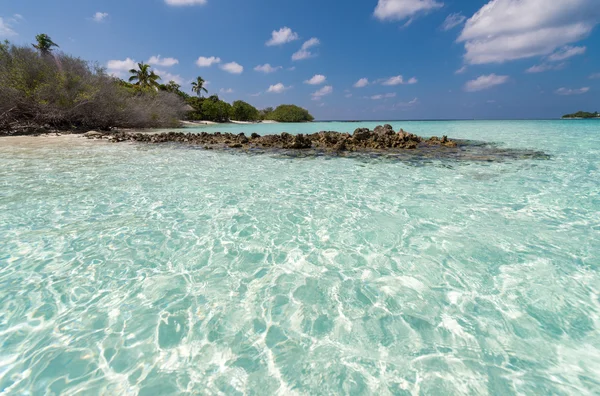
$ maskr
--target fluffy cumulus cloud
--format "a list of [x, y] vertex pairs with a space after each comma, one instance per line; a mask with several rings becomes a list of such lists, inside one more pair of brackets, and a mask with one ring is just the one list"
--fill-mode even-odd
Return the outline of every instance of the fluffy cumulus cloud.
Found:
[[165, 83], [165, 84], [171, 81], [173, 81], [178, 84], [183, 85], [185, 81], [185, 79], [179, 75], [172, 74], [166, 71], [155, 69], [155, 73], [161, 78], [161, 83]]
[[325, 86], [311, 94], [312, 98], [312, 100], [319, 100], [324, 96], [331, 94], [333, 91], [333, 87], [329, 85]]
[[115, 77], [124, 78], [126, 77], [129, 70], [138, 68], [137, 62], [129, 57], [124, 60], [109, 60], [107, 63], [107, 68], [108, 74]]
[[298, 33], [293, 32], [291, 28], [287, 27], [282, 27], [281, 29], [272, 31], [272, 35], [271, 39], [266, 42], [266, 46], [272, 46], [281, 45], [299, 39]]
[[577, 89], [570, 89], [562, 87], [555, 91], [556, 94], [566, 96], [574, 95], [578, 95], [587, 93], [590, 89], [589, 87], [584, 87]]
[[242, 73], [244, 69], [242, 65], [241, 65], [236, 62], [231, 62], [221, 65], [221, 69], [230, 73], [235, 74], [240, 74]]
[[213, 64], [217, 64], [221, 62], [221, 58], [212, 56], [210, 57], [205, 57], [201, 56], [196, 60], [196, 65], [199, 67], [209, 67], [213, 65]]
[[315, 75], [311, 78], [303, 82], [306, 84], [313, 85], [318, 85], [323, 84], [326, 80], [326, 76], [318, 74], [316, 75]]
[[401, 20], [414, 17], [418, 14], [423, 13], [443, 7], [443, 3], [432, 0], [379, 0], [373, 15], [380, 20], [384, 21], [391, 20]]
[[203, 5], [207, 3], [207, 0], [165, 0], [165, 4], [172, 6], [188, 6], [199, 5]]
[[503, 84], [509, 81], [509, 77], [508, 76], [492, 74], [488, 75], [483, 75], [474, 80], [468, 81], [465, 85], [464, 89], [468, 92], [474, 92], [483, 90], [491, 88], [495, 86]]
[[463, 15], [459, 13], [453, 13], [449, 15], [448, 15], [443, 24], [442, 23], [442, 28], [445, 32], [446, 31], [450, 30], [462, 24], [463, 24], [466, 19], [467, 18]]
[[466, 50], [465, 59], [470, 64], [498, 63], [537, 56], [549, 55], [559, 47], [578, 41], [588, 36], [600, 19], [600, 7], [597, 0], [492, 0], [485, 5], [468, 20], [458, 39], [459, 42], [463, 42]]
[[167, 67], [171, 67], [179, 63], [178, 59], [172, 58], [163, 58], [162, 59], [160, 55], [156, 56], [152, 56], [147, 62], [148, 64], [156, 66]]
[[391, 77], [383, 80], [381, 85], [392, 86], [406, 84], [415, 84], [419, 81], [414, 77], [411, 78], [407, 81], [405, 81], [402, 75], [398, 75], [398, 76]]
[[7, 21], [1, 17], [0, 18], [0, 37], [9, 37], [16, 36], [17, 34], [9, 23], [9, 21]]
[[366, 78], [360, 78], [353, 86], [356, 88], [361, 88], [366, 86], [369, 84], [369, 80]]
[[303, 43], [303, 44], [300, 50], [293, 54], [291, 59], [295, 61], [310, 58], [316, 56], [316, 55], [309, 50], [311, 48], [319, 45], [321, 41], [317, 38], [312, 38]]
[[107, 64], [107, 69], [110, 71], [128, 71], [131, 69], [137, 68], [137, 62], [134, 60], [130, 58], [126, 58], [125, 60], [109, 60]]
[[268, 88], [267, 92], [270, 93], [281, 93], [291, 88], [291, 86], [285, 86], [285, 85], [281, 83], [277, 83], [277, 84], [272, 85]]
[[92, 18], [95, 22], [101, 22], [105, 20], [109, 15], [108, 13], [102, 12], [96, 12]]
[[282, 68], [282, 66], [280, 66], [274, 67], [267, 63], [268, 64], [260, 65], [256, 66], [254, 69], [255, 71], [262, 72], [266, 74], [272, 73]]

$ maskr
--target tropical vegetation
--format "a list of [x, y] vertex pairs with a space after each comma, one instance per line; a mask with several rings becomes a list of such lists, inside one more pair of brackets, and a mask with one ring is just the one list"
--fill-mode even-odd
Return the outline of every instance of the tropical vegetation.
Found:
[[208, 90], [204, 87], [205, 81], [202, 77], [197, 77], [197, 81], [192, 82], [192, 92], [195, 92], [198, 96], [202, 97], [202, 92], [208, 93]]
[[131, 75], [129, 79], [129, 82], [142, 89], [147, 89], [158, 90], [160, 86], [158, 82], [161, 78], [157, 75], [151, 70], [150, 65], [142, 63], [138, 63], [138, 69], [132, 69], [129, 71]]
[[596, 118], [600, 118], [600, 113], [596, 112], [592, 113], [583, 111], [580, 111], [572, 114], [563, 115], [565, 116], [561, 117], [567, 119], [572, 118], [583, 119]]
[[302, 108], [295, 105], [280, 105], [274, 110], [266, 115], [267, 119], [276, 121], [281, 122], [309, 122], [314, 120], [314, 118], [307, 110]]
[[176, 127], [182, 119], [226, 122], [230, 120], [249, 121], [271, 120], [285, 122], [299, 122], [312, 121], [313, 117], [306, 110], [294, 105], [282, 105], [276, 108], [257, 109], [249, 103], [239, 100], [229, 104], [215, 95], [203, 97], [203, 93], [208, 93], [205, 80], [201, 77], [192, 82], [191, 89], [196, 95], [192, 96], [182, 90], [181, 85], [174, 81], [161, 84], [161, 78], [148, 64], [138, 63], [136, 68], [130, 70], [126, 80], [109, 75], [106, 70], [90, 62], [54, 50], [60, 48], [47, 34], [38, 34], [32, 47], [15, 45], [7, 41], [0, 43], [0, 131], [29, 133], [47, 130], [80, 130], [99, 129], [106, 130], [117, 127], [131, 128]]

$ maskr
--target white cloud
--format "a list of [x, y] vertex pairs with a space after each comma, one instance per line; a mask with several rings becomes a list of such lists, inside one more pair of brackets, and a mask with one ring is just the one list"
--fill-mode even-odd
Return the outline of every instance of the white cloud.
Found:
[[147, 63], [151, 65], [159, 66], [164, 67], [171, 67], [179, 63], [178, 59], [172, 58], [163, 58], [162, 59], [160, 55], [156, 56], [153, 56], [149, 59]]
[[161, 83], [165, 84], [171, 81], [173, 81], [180, 85], [183, 85], [185, 81], [186, 80], [179, 75], [172, 74], [166, 71], [155, 69], [155, 73], [160, 77], [161, 77]]
[[270, 64], [266, 63], [268, 64], [260, 65], [257, 66], [253, 69], [256, 71], [262, 72], [266, 74], [275, 72], [276, 71], [283, 68], [280, 66], [272, 67]]
[[448, 15], [443, 24], [442, 23], [442, 28], [445, 32], [446, 31], [450, 30], [464, 23], [464, 22], [467, 18], [465, 16], [460, 13], [453, 13], [449, 15]]
[[299, 38], [298, 34], [294, 32], [289, 27], [284, 27], [280, 29], [272, 31], [272, 35], [271, 39], [266, 42], [266, 46], [272, 46], [281, 45], [293, 41], [297, 40]]
[[414, 77], [410, 78], [408, 81], [404, 81], [402, 74], [397, 76], [392, 77], [383, 80], [382, 85], [391, 86], [399, 85], [404, 84], [415, 84], [419, 81]]
[[107, 69], [110, 71], [128, 71], [131, 69], [136, 69], [137, 67], [137, 63], [135, 60], [128, 58], [124, 59], [126, 60], [109, 60], [107, 64]]
[[221, 58], [212, 56], [210, 57], [205, 57], [201, 56], [196, 60], [196, 65], [199, 67], [209, 67], [213, 65], [213, 64], [217, 64], [221, 62]]
[[314, 75], [311, 79], [304, 81], [305, 84], [314, 85], [318, 85], [323, 84], [326, 80], [326, 76], [318, 74], [316, 75]]
[[465, 60], [471, 64], [499, 63], [536, 56], [548, 55], [561, 46], [578, 41], [589, 35], [594, 27], [600, 20], [600, 9], [597, 0], [492, 0], [485, 5], [467, 21], [458, 41], [465, 43]]
[[109, 16], [109, 14], [108, 13], [100, 12], [96, 12], [92, 18], [95, 22], [101, 22]]
[[380, 20], [401, 20], [412, 17], [419, 13], [423, 13], [443, 7], [443, 3], [438, 2], [434, 0], [379, 0], [373, 15]]
[[566, 63], [555, 64], [543, 63], [541, 64], [532, 66], [525, 71], [528, 73], [539, 73], [552, 70], [559, 70], [563, 69], [566, 65]]
[[600, 73], [593, 73], [595, 74], [591, 74], [589, 77], [589, 79], [600, 79]]
[[461, 68], [455, 71], [455, 74], [462, 74], [466, 72], [467, 70], [467, 66], [462, 66]]
[[350, 93], [349, 93], [344, 96], [347, 98], [351, 98], [353, 95]]
[[284, 84], [280, 83], [276, 83], [278, 84], [272, 85], [270, 86], [267, 91], [269, 93], [281, 93], [291, 88], [291, 86], [287, 86], [287, 88]]
[[231, 88], [229, 88], [227, 89], [221, 88], [219, 92], [223, 94], [229, 94], [234, 92], [235, 91]]
[[331, 94], [333, 91], [333, 87], [329, 85], [327, 86], [325, 86], [311, 94], [312, 96], [312, 100], [320, 100], [323, 96]]
[[207, 0], [165, 0], [166, 5], [177, 6], [186, 6], [199, 5], [203, 5], [207, 3]]
[[378, 100], [386, 98], [391, 98], [396, 97], [396, 93], [389, 93], [385, 94], [380, 94], [371, 96], [370, 99], [374, 100]]
[[561, 61], [569, 58], [575, 56], [584, 54], [587, 51], [585, 46], [580, 47], [566, 46], [550, 55], [548, 58], [549, 61]]
[[251, 94], [248, 96], [257, 97], [259, 96], [262, 95], [262, 92], [256, 92], [258, 93]]
[[400, 102], [395, 104], [394, 107], [396, 108], [407, 109], [416, 105], [419, 104], [419, 101], [416, 97], [410, 101], [406, 102]]
[[12, 26], [6, 21], [1, 17], [0, 18], [0, 37], [9, 37], [16, 36], [17, 34], [12, 28]]
[[353, 86], [356, 88], [361, 88], [366, 86], [370, 83], [369, 82], [367, 78], [360, 78]]
[[555, 91], [556, 94], [561, 95], [567, 96], [574, 95], [578, 95], [587, 93], [590, 89], [589, 87], [584, 87], [577, 89], [570, 89], [562, 87]]
[[495, 74], [491, 74], [489, 75], [483, 75], [474, 80], [468, 81], [465, 85], [464, 89], [468, 92], [474, 92], [491, 88], [492, 87], [506, 83], [510, 77], [501, 75], [499, 76]]
[[316, 55], [312, 53], [309, 49], [320, 44], [320, 40], [317, 38], [312, 38], [304, 42], [304, 43], [299, 51], [298, 51], [292, 55], [292, 60], [296, 61], [299, 60], [310, 58], [316, 56]]
[[221, 68], [223, 70], [233, 74], [240, 74], [243, 72], [244, 68], [239, 64], [235, 62], [231, 62], [222, 65]]

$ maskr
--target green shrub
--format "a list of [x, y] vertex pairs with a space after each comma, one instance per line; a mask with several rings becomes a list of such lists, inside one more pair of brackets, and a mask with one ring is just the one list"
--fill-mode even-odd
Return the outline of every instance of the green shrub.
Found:
[[149, 127], [168, 127], [178, 125], [178, 121], [185, 113], [185, 102], [176, 94], [162, 91], [142, 90], [106, 74], [103, 69], [86, 61], [60, 53], [44, 53], [36, 51], [31, 47], [18, 46], [6, 42], [0, 46], [0, 130], [33, 129], [44, 126], [60, 129], [107, 129], [113, 127], [144, 128]]
[[265, 115], [266, 119], [272, 120], [280, 122], [309, 122], [314, 120], [314, 118], [307, 110], [302, 108], [295, 105], [280, 105], [273, 111]]
[[232, 109], [231, 118], [238, 121], [255, 121], [260, 119], [259, 113], [257, 109], [251, 105], [241, 100], [236, 100], [238, 101], [233, 102]]

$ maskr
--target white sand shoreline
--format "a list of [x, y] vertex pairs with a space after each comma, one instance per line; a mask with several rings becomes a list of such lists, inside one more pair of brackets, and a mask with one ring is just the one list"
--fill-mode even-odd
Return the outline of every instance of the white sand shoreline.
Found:
[[187, 121], [181, 120], [181, 124], [186, 127], [200, 126], [209, 125], [219, 125], [236, 124], [240, 125], [253, 124], [275, 124], [280, 123], [272, 120], [254, 121], [241, 121], [231, 120], [228, 122], [223, 123], [219, 123], [211, 121], [204, 120], [196, 121]]

